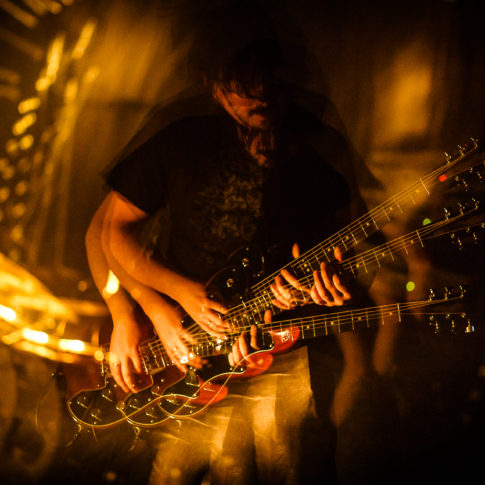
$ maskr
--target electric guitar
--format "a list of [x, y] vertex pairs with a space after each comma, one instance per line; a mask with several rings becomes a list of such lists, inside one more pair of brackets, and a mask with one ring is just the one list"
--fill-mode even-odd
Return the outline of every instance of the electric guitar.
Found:
[[[87, 422], [79, 417], [86, 412], [91, 415], [89, 426], [100, 429], [109, 427], [127, 419], [132, 414], [148, 407], [154, 395], [161, 396], [165, 394], [166, 400], [158, 406], [162, 409], [172, 409], [174, 404], [184, 400], [190, 399], [192, 406], [218, 402], [227, 396], [227, 387], [216, 382], [227, 374], [227, 354], [231, 349], [234, 339], [252, 322], [248, 322], [245, 326], [239, 327], [235, 335], [227, 335], [228, 339], [223, 341], [215, 341], [202, 332], [197, 333], [197, 343], [190, 348], [195, 355], [202, 357], [213, 356], [201, 373], [189, 368], [188, 374], [183, 374], [171, 361], [157, 335], [140, 343], [139, 352], [145, 369], [150, 378], [146, 387], [135, 394], [123, 392], [111, 376], [109, 370], [109, 364], [103, 360], [99, 363], [92, 361], [86, 365], [84, 377], [76, 373], [77, 382], [71, 382], [70, 391], [72, 396], [68, 401], [68, 407], [75, 420], [87, 427]], [[454, 227], [454, 223], [475, 212], [479, 203], [473, 200], [468, 209], [460, 203], [460, 212], [452, 217], [448, 211], [448, 217], [343, 261], [342, 266], [348, 271], [355, 273], [358, 267], [369, 267], [374, 264], [379, 264], [386, 259], [393, 259], [398, 252], [407, 250], [417, 244], [423, 245], [425, 241], [449, 236], [452, 242], [461, 249], [468, 236], [474, 243], [478, 243], [478, 231], [485, 230], [485, 222], [480, 222]], [[266, 371], [274, 359], [272, 354], [283, 352], [295, 344], [298, 339], [298, 335], [295, 329], [280, 329], [273, 323], [273, 328], [267, 335], [271, 335], [271, 344], [268, 348], [267, 336], [263, 346], [266, 351], [250, 355], [245, 366], [237, 366], [230, 374], [232, 379], [238, 376], [252, 376]], [[104, 354], [109, 350], [105, 347]]]
[[[420, 179], [412, 185], [358, 219], [345, 228], [291, 262], [286, 267], [301, 279], [312, 275], [314, 269], [318, 269], [321, 260], [334, 261], [333, 250], [338, 246], [347, 251], [377, 231], [397, 213], [402, 213], [406, 206], [417, 204], [418, 198], [429, 195], [432, 187], [460, 174], [474, 170], [477, 165], [483, 165], [482, 161], [478, 163], [465, 161], [478, 150], [478, 143], [474, 139], [472, 147], [462, 148], [455, 157], [449, 157], [443, 166]], [[273, 297], [269, 287], [276, 273], [258, 282], [247, 291], [235, 297], [239, 304], [232, 307], [225, 319], [230, 319], [234, 327], [239, 329], [252, 324], [258, 324], [263, 311], [270, 308], [276, 315], [280, 310], [272, 304]], [[180, 376], [172, 362], [162, 353], [154, 361], [144, 358], [144, 345], [140, 352], [147, 373], [151, 375], [162, 370], [169, 375], [157, 383], [157, 393], [170, 390], [169, 395], [173, 394], [173, 383], [174, 379], [185, 380], [179, 386], [181, 398], [187, 395], [187, 389], [196, 389], [201, 403], [205, 401], [215, 402], [213, 395], [222, 396], [223, 392], [216, 387], [201, 385], [201, 378], [192, 370], [185, 376]], [[96, 392], [104, 393], [103, 398], [112, 403], [112, 412], [102, 417], [92, 417], [90, 426], [106, 427], [125, 419], [127, 413], [126, 409], [122, 411], [117, 404], [122, 400], [126, 406], [137, 405], [135, 401], [141, 397], [140, 392], [125, 398], [115, 384], [111, 386], [105, 379], [108, 374], [106, 365], [102, 365], [99, 379], [96, 385]], [[221, 272], [213, 279], [218, 281], [224, 299], [234, 298], [234, 289], [243, 286], [235, 283], [235, 275], [247, 274], [247, 268], [251, 266], [249, 258], [243, 257], [239, 267], [231, 268], [227, 277], [227, 272]], [[256, 365], [249, 366], [257, 373], [264, 372], [271, 364], [272, 358], [270, 354], [266, 354], [264, 359], [259, 359]], [[76, 403], [86, 409], [98, 410], [87, 396], [75, 394]], [[275, 351], [284, 351], [291, 347], [292, 341], [275, 337]], [[213, 347], [221, 349], [231, 345], [233, 341], [219, 342], [210, 340]], [[183, 323], [188, 330], [199, 328], [194, 324], [189, 328], [188, 316]], [[73, 403], [74, 398], [69, 400], [69, 406]], [[246, 371], [245, 376], [251, 375]]]
[[[215, 377], [207, 377], [202, 383], [197, 381], [201, 377], [194, 374], [194, 387], [182, 397], [178, 386], [185, 385], [184, 374], [173, 365], [163, 372], [157, 372], [152, 375], [153, 385], [125, 399], [117, 401], [117, 392], [112, 390], [120, 389], [109, 376], [106, 380], [107, 385], [101, 390], [83, 390], [68, 400], [68, 408], [74, 420], [83, 427], [101, 429], [109, 427], [126, 420], [137, 427], [151, 427], [159, 425], [168, 419], [189, 417], [201, 413], [210, 405], [221, 400], [226, 394], [226, 386], [216, 385], [213, 392], [209, 391]], [[465, 332], [470, 333], [475, 329], [464, 311], [422, 312], [432, 305], [456, 303], [463, 299], [465, 292], [461, 286], [456, 291], [445, 288], [443, 295], [437, 299], [436, 292], [431, 291], [429, 299], [343, 311], [260, 324], [259, 325], [261, 350], [251, 355], [263, 354], [272, 350], [274, 344], [273, 335], [276, 333], [293, 342], [367, 328], [393, 321], [401, 322], [405, 318], [416, 314], [427, 315], [434, 332], [445, 322], [453, 332], [457, 332], [460, 323], [465, 325]], [[193, 352], [202, 357], [212, 357], [217, 368], [217, 378], [224, 377], [226, 382], [235, 374], [244, 371], [245, 365], [241, 362], [234, 366], [229, 365], [227, 357], [230, 347], [227, 343], [214, 343], [207, 334], [200, 333], [192, 348]], [[160, 341], [153, 341], [148, 344], [144, 344], [143, 355], [154, 361], [167, 359], [168, 357]], [[212, 398], [202, 403], [199, 399], [202, 392], [210, 393]], [[230, 336], [234, 338], [240, 336], [238, 332]], [[246, 331], [251, 327], [247, 326], [239, 330]]]

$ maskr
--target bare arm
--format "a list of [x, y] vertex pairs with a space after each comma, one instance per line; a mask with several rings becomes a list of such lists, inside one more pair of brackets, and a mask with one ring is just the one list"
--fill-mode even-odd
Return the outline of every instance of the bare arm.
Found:
[[132, 375], [134, 370], [141, 372], [142, 368], [137, 349], [138, 344], [141, 339], [141, 330], [135, 315], [135, 303], [122, 287], [111, 289], [108, 284], [110, 273], [110, 268], [102, 246], [102, 237], [104, 220], [109, 207], [109, 200], [105, 199], [94, 215], [89, 226], [85, 239], [88, 262], [95, 284], [106, 303], [112, 317], [113, 329], [110, 345], [110, 364], [111, 372], [118, 384], [127, 392], [129, 388], [134, 386]]
[[144, 285], [170, 297], [179, 303], [198, 325], [214, 336], [221, 337], [227, 329], [227, 324], [222, 321], [220, 314], [226, 312], [226, 308], [218, 302], [209, 298], [205, 286], [171, 270], [158, 261], [148, 257], [143, 247], [137, 239], [137, 232], [140, 224], [146, 220], [148, 215], [114, 191], [110, 196], [109, 233], [105, 250], [110, 253], [124, 271], [131, 277]]

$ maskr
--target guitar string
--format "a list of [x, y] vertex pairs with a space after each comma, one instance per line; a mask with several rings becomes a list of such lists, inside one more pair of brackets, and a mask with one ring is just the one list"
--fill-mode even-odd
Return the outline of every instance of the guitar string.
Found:
[[[349, 243], [352, 246], [358, 243], [357, 238], [355, 238], [353, 232], [359, 229], [362, 231], [364, 227], [373, 227], [371, 226], [364, 226], [363, 222], [369, 218], [373, 225], [378, 217], [385, 216], [389, 219], [389, 215], [393, 206], [401, 207], [399, 203], [412, 198], [412, 194], [423, 186], [429, 194], [428, 188], [440, 183], [438, 176], [451, 169], [461, 161], [466, 158], [477, 149], [476, 143], [475, 146], [459, 156], [456, 159], [446, 163], [418, 180], [411, 185], [365, 214], [361, 216], [344, 228], [317, 245], [286, 265], [282, 269], [289, 267], [299, 260], [304, 259], [310, 259], [316, 251], [326, 255], [328, 260], [329, 249], [333, 249], [345, 240], [342, 234], [350, 233], [355, 244]], [[273, 280], [276, 273], [268, 276], [254, 285], [254, 290], [263, 285], [267, 285], [267, 280]], [[466, 171], [469, 167], [467, 167], [461, 171]], [[374, 213], [376, 217], [373, 217]]]
[[[412, 308], [422, 308], [421, 304], [416, 306], [404, 309], [395, 307], [346, 316], [338, 316], [333, 320], [323, 317], [306, 318], [306, 320], [299, 319], [266, 323], [265, 322], [263, 330], [270, 331], [283, 331], [283, 323], [294, 323], [290, 326], [293, 327], [301, 328], [303, 332], [311, 328], [314, 337], [320, 328], [326, 329], [327, 333], [330, 328], [341, 332], [342, 327], [360, 325], [364, 322], [367, 323], [374, 320], [383, 320], [392, 316], [401, 316], [410, 315]], [[214, 352], [214, 348], [218, 348], [211, 342], [204, 342], [198, 346], [200, 347], [207, 343], [208, 347], [203, 355], [197, 355], [200, 357], [206, 357], [223, 354], [227, 354], [229, 352]], [[165, 352], [163, 346], [157, 346], [151, 349], [153, 353], [160, 353], [158, 360], [168, 361], [170, 365], [174, 365], [174, 363]], [[435, 315], [458, 316], [463, 315], [463, 312], [422, 312], [413, 314], [418, 315]], [[165, 367], [168, 365], [165, 364], [158, 367]], [[288, 331], [290, 327], [285, 327]], [[239, 334], [234, 334], [234, 336], [239, 336]], [[305, 333], [302, 337], [305, 338]], [[157, 361], [157, 356], [154, 360]]]
[[[473, 228], [477, 226], [482, 226], [483, 222], [470, 226], [465, 226], [451, 230], [443, 234], [433, 235], [436, 230], [456, 220], [459, 216], [452, 219], [443, 220], [421, 229], [395, 239], [376, 248], [372, 249], [343, 261], [342, 266], [346, 270], [357, 264], [374, 263], [376, 258], [375, 253], [381, 253], [383, 248], [390, 254], [395, 253], [403, 248], [409, 247], [409, 242], [417, 237], [426, 240], [433, 238], [441, 237], [459, 230]], [[313, 276], [308, 276], [298, 281], [303, 285], [312, 280]], [[246, 303], [246, 307], [255, 304], [250, 302]], [[233, 317], [235, 315], [225, 315], [224, 318]], [[192, 326], [197, 329], [201, 328], [196, 324]], [[419, 236], [415, 236], [418, 231], [420, 232]], [[248, 312], [247, 308], [242, 311]], [[154, 337], [156, 341], [158, 337]]]
[[[171, 393], [167, 395], [164, 394], [167, 388], [160, 394], [152, 393], [146, 403], [138, 406], [131, 414], [125, 415], [125, 419], [131, 424], [135, 426], [152, 427], [157, 426], [170, 419], [192, 419], [203, 412], [214, 403], [220, 394], [234, 375], [240, 375], [237, 371], [246, 359], [256, 354], [249, 354], [248, 356], [241, 359], [229, 368], [229, 372], [215, 375], [203, 381], [200, 387], [202, 389], [216, 379], [225, 376], [225, 378], [222, 382], [218, 382], [215, 391], [212, 388], [212, 396], [206, 403], [197, 403], [198, 395], [194, 397], [188, 397], [182, 394]], [[151, 415], [143, 411], [148, 407], [153, 408], [159, 403], [159, 409], [163, 414], [162, 418]], [[177, 399], [178, 408], [174, 410], [169, 411], [164, 408], [162, 403], [168, 400], [172, 400]], [[449, 316], [455, 314], [445, 313], [432, 313], [414, 312], [413, 315], [444, 315]], [[145, 420], [141, 421], [136, 419], [139, 415], [152, 417], [149, 424]], [[402, 316], [406, 316], [411, 313], [407, 310], [398, 312]], [[392, 315], [379, 315], [379, 320], [390, 316]], [[188, 412], [184, 413], [185, 406], [188, 406]], [[194, 404], [198, 406], [196, 410]], [[184, 399], [183, 403], [180, 398]], [[354, 322], [352, 322], [354, 330]], [[326, 335], [329, 335], [327, 330]]]
[[[317, 253], [317, 251], [324, 251], [319, 254], [325, 254], [325, 250], [321, 247], [333, 240], [340, 239], [343, 241], [341, 235], [346, 229], [350, 232], [355, 240], [357, 240], [350, 229], [352, 227], [359, 227], [363, 230], [362, 221], [366, 218], [370, 217], [374, 212], [378, 213], [380, 211], [389, 218], [385, 208], [396, 205], [400, 208], [399, 199], [413, 200], [410, 194], [418, 187], [424, 186], [425, 190], [429, 193], [426, 183], [430, 186], [439, 183], [436, 180], [437, 175], [449, 170], [455, 165], [475, 151], [477, 147], [475, 142], [475, 146], [466, 152], [462, 152], [456, 159], [448, 162], [444, 165], [433, 171], [402, 191], [385, 202], [359, 218], [342, 231], [337, 232], [336, 234], [314, 248], [301, 255], [298, 259], [302, 259], [313, 253]], [[257, 292], [259, 287], [267, 285], [267, 281], [272, 281], [277, 273], [274, 273], [254, 285], [253, 289]], [[283, 268], [291, 266], [296, 261], [293, 261]]]
[[[427, 240], [433, 238], [432, 233], [441, 228], [472, 212], [473, 211], [448, 219], [442, 220], [397, 238], [382, 245], [346, 259], [341, 264], [344, 270], [349, 270], [353, 273], [361, 265], [365, 267], [372, 263], [380, 264], [380, 260], [406, 248], [411, 246], [411, 241], [418, 240]], [[248, 311], [247, 308], [257, 307], [259, 303], [254, 303], [254, 299], [259, 301], [260, 297], [256, 297], [242, 305], [231, 308], [229, 312], [223, 315], [223, 320], [231, 321], [231, 319], [236, 320], [235, 326], [237, 327], [237, 318], [246, 316]], [[313, 274], [304, 277], [298, 280], [299, 285], [304, 286], [313, 280]], [[298, 294], [303, 290], [287, 288], [288, 291]], [[187, 328], [187, 331], [195, 330], [200, 327], [196, 324]], [[258, 313], [265, 309], [275, 306], [269, 302], [263, 309], [259, 309]], [[460, 229], [459, 227], [454, 230], [434, 237], [441, 237]], [[268, 303], [265, 298], [262, 303]]]
[[[364, 317], [372, 319], [376, 315], [382, 316], [383, 313], [387, 313], [391, 310], [401, 313], [408, 311], [412, 309], [430, 305], [434, 305], [445, 302], [458, 301], [463, 296], [457, 296], [435, 300], [424, 300], [387, 305], [356, 310], [348, 310], [340, 312], [336, 312], [315, 316], [284, 320], [273, 322], [265, 322], [261, 324], [262, 330], [271, 330], [277, 328], [281, 328], [286, 324], [293, 322], [300, 322], [292, 326], [302, 325], [306, 322], [310, 322], [314, 325], [323, 324], [328, 326], [328, 321], [337, 320], [339, 325], [361, 319]], [[206, 344], [212, 347], [217, 347], [218, 343], [209, 339], [207, 333], [201, 333], [193, 335], [199, 343], [192, 344], [192, 348]], [[168, 357], [161, 341], [158, 340], [149, 346], [152, 352], [159, 351], [164, 357]], [[240, 331], [246, 331], [250, 330], [250, 326], [243, 327], [236, 333], [228, 334], [228, 337], [236, 337], [240, 335]]]
[[[455, 165], [467, 157], [477, 149], [476, 141], [474, 146], [453, 160], [450, 161], [431, 172], [400, 192], [358, 219], [345, 228], [292, 261], [276, 272], [262, 279], [251, 287], [250, 292], [255, 298], [261, 298], [268, 309], [275, 306], [266, 301], [266, 294], [272, 295], [269, 286], [281, 270], [300, 264], [300, 270], [302, 270], [301, 261], [305, 259], [315, 259], [317, 263], [325, 256], [330, 261], [327, 253], [336, 246], [332, 241], [339, 239], [343, 241], [341, 234], [347, 231], [352, 235], [355, 245], [359, 242], [350, 229], [352, 226], [359, 227], [365, 233], [364, 227], [361, 222], [366, 218], [370, 218], [375, 223], [371, 214], [380, 210], [385, 206], [392, 206], [396, 205], [400, 208], [399, 202], [396, 201], [400, 198], [407, 200], [413, 196], [408, 194], [415, 192], [423, 186], [429, 194], [426, 183], [429, 187], [440, 182], [437, 175], [449, 170]], [[234, 312], [241, 312], [241, 316], [246, 314], [245, 306], [248, 304], [246, 302], [242, 305], [238, 306], [238, 310], [234, 309]], [[197, 328], [197, 323], [187, 329], [189, 332]], [[388, 217], [390, 210], [387, 213], [384, 208], [383, 213]], [[228, 313], [224, 317], [229, 318]], [[235, 315], [230, 316], [234, 319]]]
[[[399, 202], [397, 198], [402, 196], [399, 194], [392, 198], [388, 204], [382, 204], [375, 209], [381, 210], [379, 209], [382, 208], [383, 213], [390, 221], [389, 215], [386, 211], [386, 205], [388, 206], [389, 212], [393, 210], [393, 205], [397, 205], [398, 208], [402, 211]], [[460, 157], [453, 161], [449, 161], [445, 166], [440, 169], [436, 170], [434, 174], [433, 173], [428, 176], [428, 178], [435, 177], [437, 173], [443, 172], [450, 169], [453, 165], [457, 163], [464, 158], [470, 154], [473, 150], [471, 150], [467, 153], [462, 153]], [[366, 310], [365, 313], [365, 317], [366, 321], [374, 319], [378, 316], [379, 319], [385, 317], [384, 313], [389, 311], [382, 308], [381, 309], [372, 311], [377, 312], [373, 314]], [[315, 326], [323, 324], [328, 333], [328, 319], [331, 315], [329, 314], [324, 316], [322, 321], [314, 317], [310, 320], [312, 321], [312, 326], [315, 332]], [[325, 244], [321, 244], [313, 249], [301, 255], [298, 259], [302, 259], [307, 258], [313, 253], [315, 254], [315, 258], [318, 260], [316, 254], [320, 255], [325, 254], [330, 262], [330, 259], [326, 253], [319, 253], [314, 249], [321, 250], [321, 246]], [[344, 240], [341, 235], [345, 232], [340, 231], [326, 241], [323, 241], [335, 247], [335, 244], [332, 244], [332, 241], [340, 240], [345, 246]], [[354, 222], [353, 227], [360, 228], [367, 238], [368, 237], [367, 233], [361, 223], [367, 216], [362, 216]], [[410, 304], [406, 305], [402, 304], [400, 309], [398, 304], [397, 309], [400, 315], [405, 313], [411, 308]], [[411, 196], [409, 195], [409, 191], [413, 188], [412, 186], [401, 192], [403, 195], [402, 197], [407, 199], [411, 198], [414, 204], [415, 203]], [[274, 275], [269, 275], [265, 280], [260, 281], [255, 287], [263, 286], [266, 284], [266, 280], [272, 281], [274, 279]], [[342, 314], [337, 314], [338, 321], [337, 325], [339, 330], [342, 325], [346, 325], [345, 317], [343, 317], [343, 322], [340, 316]], [[375, 219], [371, 216], [375, 211], [377, 216], [377, 210], [373, 209], [375, 210], [369, 212], [368, 216], [372, 221], [373, 224], [375, 224], [377, 230], [379, 230]], [[354, 327], [355, 318], [360, 319], [361, 317], [351, 312], [351, 323]], [[356, 244], [358, 243], [357, 239], [353, 233], [354, 231], [350, 229], [352, 224], [347, 229], [350, 233]], [[429, 194], [428, 189], [422, 178], [419, 181], [413, 185], [415, 186], [421, 183]], [[404, 237], [400, 237], [401, 243], [404, 248], [407, 247], [405, 243], [406, 239]], [[263, 328], [269, 326], [274, 327], [274, 322], [262, 324]], [[302, 331], [304, 332], [304, 319], [300, 319], [299, 325], [302, 327]], [[294, 267], [295, 262], [294, 260], [283, 268]], [[371, 250], [366, 253], [374, 253], [375, 255], [375, 250]], [[390, 316], [394, 314], [394, 312], [389, 312], [387, 316]], [[280, 328], [284, 321], [282, 322], [276, 322], [279, 324]], [[397, 305], [391, 305], [391, 308], [395, 308]], [[348, 266], [350, 266], [349, 260], [347, 260]], [[430, 231], [427, 231], [426, 234], [430, 234]], [[203, 337], [207, 339], [207, 334]], [[363, 255], [361, 255], [361, 261], [363, 261], [362, 258]], [[407, 195], [403, 193], [407, 191]], [[358, 257], [352, 258], [356, 260]], [[393, 247], [397, 246], [394, 243]], [[413, 306], [417, 308], [416, 304]], [[162, 345], [162, 352], [164, 349]], [[476, 142], [475, 144], [475, 150], [476, 148]], [[415, 233], [419, 233], [416, 230]], [[348, 250], [347, 246], [345, 250]], [[390, 248], [389, 253], [391, 254]], [[207, 405], [203, 407], [207, 407], [208, 403]], [[402, 198], [400, 201], [402, 202]], [[376, 259], [378, 261], [377, 256]], [[431, 180], [430, 185], [431, 187]]]

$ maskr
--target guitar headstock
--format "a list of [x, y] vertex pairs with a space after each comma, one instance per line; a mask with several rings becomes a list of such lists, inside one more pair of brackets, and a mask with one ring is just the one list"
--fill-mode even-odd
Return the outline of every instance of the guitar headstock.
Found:
[[443, 207], [444, 215], [444, 219], [449, 221], [463, 217], [477, 211], [480, 205], [480, 200], [473, 197], [469, 199], [457, 202], [453, 207]]
[[485, 164], [485, 157], [475, 157], [479, 152], [480, 147], [478, 139], [474, 138], [470, 138], [468, 142], [462, 145], [458, 145], [456, 150], [451, 154], [445, 152], [445, 156], [446, 164], [437, 173], [439, 182], [451, 181], [455, 185], [461, 185], [465, 190], [469, 190], [472, 184], [478, 182], [482, 182], [484, 178], [483, 172]]
[[[469, 334], [475, 332], [475, 327], [472, 322], [467, 313], [463, 311], [436, 311], [428, 315], [428, 324], [433, 330], [435, 334], [442, 334], [446, 333], [454, 335], [461, 333]], [[434, 289], [430, 289], [429, 294], [429, 300], [434, 303], [447, 304], [456, 303], [464, 299], [467, 293], [467, 289], [462, 284], [455, 287], [449, 287], [445, 286], [442, 290], [438, 291]]]
[[450, 235], [452, 245], [456, 247], [461, 251], [464, 250], [465, 244], [467, 241], [471, 241], [473, 245], [477, 245], [481, 236], [482, 236], [485, 229], [485, 222], [481, 222], [476, 224], [475, 224], [456, 229]]
[[475, 327], [466, 313], [462, 312], [463, 313], [456, 313], [434, 314], [428, 316], [428, 324], [433, 330], [435, 335], [444, 334], [444, 333], [454, 335], [461, 333], [469, 334], [475, 332]]
[[481, 184], [484, 182], [485, 178], [484, 172], [485, 170], [485, 160], [482, 160], [464, 172], [455, 176], [454, 181], [455, 184], [462, 187], [465, 191], [469, 191], [473, 185], [478, 183]]
[[455, 287], [450, 287], [446, 286], [439, 290], [432, 288], [429, 289], [428, 300], [435, 302], [448, 302], [460, 300], [464, 298], [467, 291], [466, 287], [463, 285], [459, 285]]

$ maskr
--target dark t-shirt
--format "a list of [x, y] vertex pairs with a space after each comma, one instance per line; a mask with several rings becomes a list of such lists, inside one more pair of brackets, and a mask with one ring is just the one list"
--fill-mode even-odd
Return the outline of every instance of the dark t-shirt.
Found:
[[[106, 176], [107, 184], [148, 214], [153, 214], [163, 207], [169, 207], [170, 227], [167, 260], [171, 266], [189, 276], [205, 280], [225, 265], [228, 255], [243, 245], [254, 244], [264, 252], [271, 250], [269, 262], [274, 268], [287, 263], [291, 257], [291, 245], [298, 241], [304, 251], [350, 222], [350, 197], [359, 195], [351, 192], [345, 179], [330, 163], [330, 156], [341, 165], [344, 173], [351, 173], [350, 153], [340, 135], [330, 128], [321, 125], [315, 117], [297, 106], [290, 106], [278, 131], [277, 150], [272, 168], [262, 167], [248, 154], [237, 133], [237, 124], [224, 110], [216, 109], [213, 113], [182, 118], [168, 125], [119, 162]], [[322, 154], [313, 141], [327, 140], [326, 147], [331, 147], [333, 153]]]

